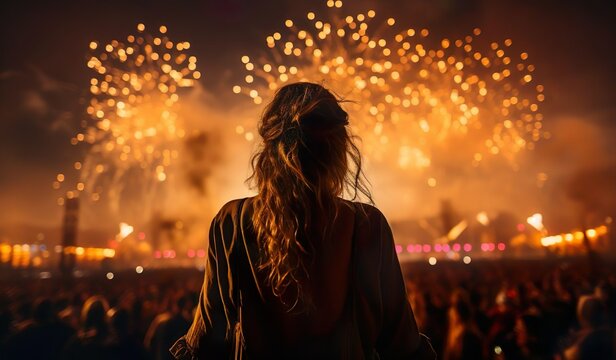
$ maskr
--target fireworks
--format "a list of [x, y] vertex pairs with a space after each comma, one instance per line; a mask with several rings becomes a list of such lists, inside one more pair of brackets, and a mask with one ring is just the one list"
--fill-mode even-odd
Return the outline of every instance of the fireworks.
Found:
[[[90, 53], [87, 65], [94, 73], [90, 81], [90, 98], [87, 108], [88, 120], [82, 122], [83, 130], [72, 139], [72, 144], [84, 143], [89, 145], [84, 161], [74, 163], [74, 169], [80, 171], [80, 179], [75, 189], [67, 192], [67, 197], [73, 197], [85, 190], [93, 200], [99, 200], [101, 191], [107, 193], [115, 204], [125, 188], [132, 186], [145, 194], [152, 193], [151, 187], [167, 179], [167, 169], [179, 155], [178, 149], [186, 132], [177, 113], [179, 98], [178, 89], [190, 86], [202, 75], [196, 69], [196, 57], [185, 53], [191, 47], [189, 42], [172, 42], [167, 36], [167, 28], [162, 25], [154, 35], [146, 32], [144, 24], [138, 24], [136, 35], [129, 35], [125, 42], [114, 40], [107, 44], [89, 43]], [[54, 187], [59, 188], [59, 183], [64, 181], [64, 175], [60, 173]]]
[[355, 15], [339, 16], [342, 1], [328, 1], [330, 15], [325, 19], [310, 11], [304, 20], [285, 20], [285, 29], [266, 38], [268, 51], [254, 59], [246, 55], [241, 59], [246, 71], [243, 85], [233, 86], [233, 93], [249, 95], [257, 105], [270, 98], [279, 86], [298, 81], [321, 82], [342, 97], [355, 102], [346, 106], [350, 112], [353, 132], [362, 138], [365, 151], [373, 157], [387, 159], [393, 154], [401, 168], [425, 168], [452, 159], [477, 166], [488, 156], [500, 155], [513, 164], [519, 151], [534, 149], [534, 143], [547, 135], [542, 132], [542, 116], [538, 107], [544, 99], [543, 86], [534, 84], [534, 66], [528, 63], [527, 52], [514, 53], [510, 38], [500, 42], [488, 42], [481, 38], [481, 29], [474, 29], [472, 34], [458, 39], [435, 41], [427, 29], [400, 28], [394, 18], [379, 21], [374, 10]]

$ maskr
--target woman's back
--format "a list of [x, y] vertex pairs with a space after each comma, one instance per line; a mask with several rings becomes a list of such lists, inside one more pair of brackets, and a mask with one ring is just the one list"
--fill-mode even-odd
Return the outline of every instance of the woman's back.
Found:
[[390, 228], [379, 210], [369, 205], [348, 202], [331, 234], [340, 234], [340, 238], [332, 237], [332, 247], [323, 246], [323, 259], [312, 266], [310, 291], [317, 299], [313, 309], [293, 314], [269, 289], [262, 273], [256, 265], [261, 254], [253, 235], [249, 221], [251, 199], [230, 201], [222, 208], [212, 223], [206, 278], [194, 322], [187, 335], [176, 344], [172, 351], [177, 358], [206, 357], [225, 358], [236, 352], [237, 326], [242, 330], [242, 353], [248, 358], [310, 358], [363, 359], [384, 358], [403, 358], [434, 359], [434, 353], [426, 339], [419, 334], [406, 294]]
[[[253, 344], [263, 352], [274, 350], [277, 354], [281, 348], [291, 348], [303, 345], [314, 351], [315, 342], [324, 342], [331, 346], [328, 341], [336, 337], [336, 332], [341, 332], [346, 323], [352, 320], [348, 312], [351, 300], [349, 290], [351, 272], [352, 245], [354, 232], [355, 215], [353, 205], [340, 206], [340, 211], [333, 224], [315, 224], [314, 235], [323, 234], [323, 229], [329, 227], [325, 240], [318, 237], [305, 239], [311, 243], [309, 247], [313, 249], [311, 262], [307, 268], [307, 274], [302, 280], [302, 286], [305, 290], [305, 297], [310, 299], [309, 303], [299, 305], [297, 310], [291, 311], [271, 290], [264, 275], [258, 273], [253, 292], [244, 299], [242, 316], [244, 335], [247, 344]], [[248, 225], [244, 236], [252, 259], [256, 259], [260, 256], [255, 235]], [[246, 209], [246, 217], [249, 222], [251, 211], [251, 202], [248, 198], [244, 205]], [[261, 301], [257, 286], [261, 289], [265, 301]], [[250, 270], [239, 275], [251, 274]]]

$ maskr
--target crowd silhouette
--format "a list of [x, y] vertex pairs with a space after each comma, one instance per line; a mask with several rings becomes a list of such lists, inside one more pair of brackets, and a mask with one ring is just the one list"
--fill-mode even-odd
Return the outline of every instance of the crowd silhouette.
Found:
[[430, 337], [441, 358], [448, 360], [475, 359], [614, 359], [614, 340], [616, 276], [613, 267], [603, 266], [598, 272], [595, 266], [589, 266], [585, 258], [567, 261], [487, 261], [471, 266], [454, 263], [444, 264], [440, 268], [415, 266], [407, 275], [407, 289], [420, 329]]
[[[404, 264], [408, 294], [420, 331], [429, 336], [440, 358], [447, 360], [474, 359], [613, 359], [616, 316], [616, 274], [613, 267], [605, 265], [593, 272], [585, 261], [579, 259], [566, 261], [476, 261], [469, 265], [456, 262], [440, 262], [435, 266], [419, 263]], [[0, 296], [0, 352], [5, 359], [172, 359], [168, 349], [190, 326], [202, 281], [202, 272], [186, 269], [147, 270], [142, 274], [118, 272], [113, 280], [98, 280], [94, 277], [75, 279], [68, 283], [52, 279], [2, 281]]]

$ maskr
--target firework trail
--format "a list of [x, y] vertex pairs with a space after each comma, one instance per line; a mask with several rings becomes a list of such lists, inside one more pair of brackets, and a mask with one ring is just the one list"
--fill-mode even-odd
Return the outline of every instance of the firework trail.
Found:
[[[352, 131], [362, 138], [364, 150], [375, 160], [395, 159], [400, 168], [420, 169], [439, 165], [453, 156], [458, 162], [477, 166], [488, 157], [498, 155], [515, 165], [516, 155], [523, 150], [533, 150], [535, 142], [550, 135], [542, 132], [542, 116], [538, 107], [544, 99], [543, 86], [534, 84], [534, 66], [528, 63], [528, 54], [524, 52], [513, 54], [511, 39], [491, 43], [481, 38], [481, 29], [474, 29], [472, 34], [455, 40], [443, 39], [436, 41], [430, 37], [429, 29], [400, 28], [394, 18], [379, 21], [374, 10], [354, 15], [341, 16], [342, 1], [328, 1], [328, 15], [320, 18], [315, 12], [308, 12], [305, 18], [297, 20], [286, 19], [284, 29], [267, 37], [266, 43], [269, 50], [255, 57], [244, 55], [241, 59], [246, 71], [243, 84], [233, 86], [233, 93], [248, 95], [257, 105], [272, 97], [275, 91], [286, 84], [298, 81], [321, 82], [340, 96], [355, 102], [346, 105], [351, 114]], [[238, 126], [237, 132], [252, 140], [253, 134]]]

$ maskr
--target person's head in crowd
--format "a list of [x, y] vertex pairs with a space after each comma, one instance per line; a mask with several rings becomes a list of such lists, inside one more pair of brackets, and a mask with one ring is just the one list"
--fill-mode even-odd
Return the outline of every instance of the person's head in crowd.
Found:
[[515, 332], [516, 343], [522, 348], [531, 348], [536, 347], [544, 333], [543, 321], [540, 316], [533, 314], [524, 314], [516, 317]]
[[473, 318], [473, 310], [468, 293], [462, 289], [456, 289], [453, 293], [451, 297], [451, 305], [449, 309], [449, 314], [450, 324], [463, 325], [468, 325], [472, 322]]
[[512, 299], [508, 296], [507, 289], [503, 287], [497, 294], [495, 298], [495, 303], [498, 309], [502, 311], [505, 311], [509, 309], [512, 305]]
[[54, 299], [53, 303], [54, 311], [55, 314], [58, 314], [67, 308], [70, 304], [70, 300], [67, 296], [63, 295], [59, 297], [55, 299]]
[[33, 320], [38, 323], [46, 323], [52, 321], [54, 317], [54, 308], [53, 303], [50, 299], [46, 298], [42, 298], [37, 300], [34, 305], [33, 314]]
[[25, 321], [32, 318], [33, 305], [31, 301], [29, 300], [23, 300], [17, 304], [16, 309], [17, 320], [20, 321]]
[[604, 281], [599, 282], [595, 288], [594, 293], [595, 296], [600, 299], [603, 303], [607, 305], [611, 305], [614, 301], [614, 289], [607, 281], [603, 280]]
[[81, 314], [81, 320], [83, 329], [90, 329], [105, 330], [107, 327], [107, 313], [109, 306], [105, 298], [101, 296], [92, 296], [86, 300], [83, 306]]
[[598, 297], [591, 295], [584, 295], [579, 298], [577, 309], [577, 315], [580, 326], [584, 329], [595, 329], [604, 325], [606, 317], [606, 313], [604, 305]]
[[112, 330], [118, 337], [122, 338], [128, 336], [131, 332], [131, 318], [130, 314], [126, 309], [118, 308], [112, 308], [107, 314], [110, 320]]
[[189, 294], [185, 294], [178, 297], [175, 303], [175, 311], [181, 315], [187, 318], [191, 318], [193, 314], [192, 315], [192, 311], [194, 307], [194, 303], [191, 296]]

